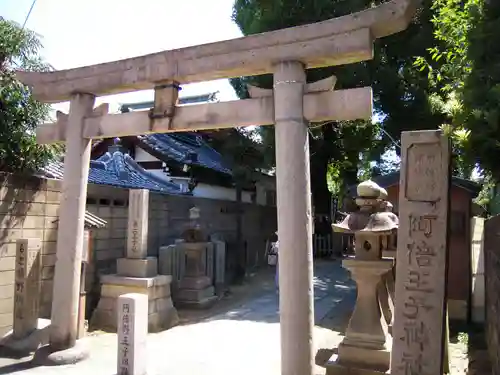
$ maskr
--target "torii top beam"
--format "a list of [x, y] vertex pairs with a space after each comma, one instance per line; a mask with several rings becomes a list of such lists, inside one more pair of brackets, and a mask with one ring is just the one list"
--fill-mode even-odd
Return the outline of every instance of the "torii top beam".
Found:
[[35, 98], [43, 102], [54, 103], [69, 100], [73, 93], [90, 93], [98, 96], [122, 93], [138, 90], [150, 89], [162, 82], [173, 81], [183, 84], [240, 76], [257, 75], [271, 73], [275, 63], [286, 60], [301, 61], [308, 68], [341, 65], [371, 59], [373, 55], [373, 39], [380, 38], [403, 30], [408, 26], [416, 6], [416, 0], [394, 0], [364, 11], [317, 23], [274, 31], [235, 39], [173, 50], [96, 65], [53, 72], [17, 72], [18, 79], [25, 84], [32, 87]]

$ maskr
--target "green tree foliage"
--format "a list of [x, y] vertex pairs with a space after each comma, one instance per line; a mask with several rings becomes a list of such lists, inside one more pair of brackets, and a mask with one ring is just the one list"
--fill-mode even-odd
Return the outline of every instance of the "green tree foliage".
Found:
[[[441, 114], [433, 112], [428, 99], [429, 80], [427, 74], [414, 66], [414, 56], [421, 56], [434, 41], [431, 18], [430, 0], [424, 0], [414, 23], [404, 32], [384, 38], [375, 43], [375, 60], [344, 66], [308, 70], [307, 77], [309, 83], [335, 74], [337, 78], [336, 88], [349, 88], [367, 86], [373, 86], [375, 111], [381, 118], [380, 124], [374, 125], [371, 121], [331, 122], [324, 124], [312, 124], [310, 134], [312, 195], [316, 213], [329, 213], [329, 187], [337, 193], [345, 190], [345, 186], [357, 182], [360, 169], [371, 161], [380, 162], [383, 152], [393, 146], [392, 138], [398, 141], [402, 130], [435, 129], [442, 121]], [[363, 0], [345, 1], [337, 0], [236, 0], [233, 9], [233, 18], [245, 36], [252, 34], [321, 21], [366, 9], [373, 5], [373, 1]], [[248, 97], [244, 84], [248, 83], [261, 87], [272, 88], [272, 76], [258, 76], [231, 80], [240, 99]], [[263, 141], [271, 150], [274, 146], [273, 127], [261, 129]], [[385, 172], [380, 167], [377, 172]]]
[[39, 55], [41, 47], [40, 41], [34, 33], [21, 27], [13, 22], [0, 18], [0, 170], [8, 172], [34, 172], [58, 154], [60, 147], [56, 147], [36, 144], [35, 133], [36, 127], [48, 118], [49, 106], [35, 100], [27, 87], [15, 79], [14, 70], [19, 69], [34, 71], [45, 71], [49, 69], [48, 65], [43, 63]]
[[500, 32], [500, 4], [495, 1], [486, 1], [482, 4], [480, 3], [470, 10], [473, 21], [473, 26], [470, 31], [469, 38], [468, 58], [470, 62], [470, 73], [466, 78], [464, 84], [463, 101], [467, 116], [465, 126], [470, 132], [470, 148], [476, 161], [483, 169], [492, 174], [496, 181], [500, 181], [500, 166], [498, 159], [500, 151], [500, 45], [498, 36]]
[[500, 29], [500, 4], [494, 1], [482, 0], [436, 0], [433, 5], [434, 16], [433, 21], [436, 43], [428, 49], [428, 53], [417, 59], [416, 63], [422, 70], [426, 70], [434, 86], [436, 102], [440, 102], [441, 106], [454, 109], [447, 112], [447, 118], [444, 127], [455, 141], [454, 154], [457, 168], [462, 166], [462, 173], [467, 175], [473, 166], [479, 169], [484, 188], [477, 202], [486, 206], [492, 186], [496, 185], [500, 179], [500, 165], [497, 161], [500, 150], [500, 114], [499, 110], [500, 100], [500, 47], [497, 36]]

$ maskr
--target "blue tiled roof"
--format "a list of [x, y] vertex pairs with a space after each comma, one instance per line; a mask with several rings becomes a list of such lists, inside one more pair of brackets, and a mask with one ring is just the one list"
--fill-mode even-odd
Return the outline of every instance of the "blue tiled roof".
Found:
[[[91, 160], [90, 165], [88, 183], [116, 186], [121, 188], [136, 189], [145, 189], [156, 192], [172, 194], [189, 194], [182, 192], [180, 185], [170, 181], [168, 177], [162, 177], [145, 170], [139, 165], [127, 154], [116, 151], [111, 154], [108, 152], [102, 156], [97, 160]], [[64, 164], [61, 162], [52, 162], [42, 170], [43, 176], [51, 178], [62, 179], [64, 174]]]
[[165, 156], [165, 159], [172, 159], [180, 163], [199, 166], [212, 169], [225, 174], [232, 175], [232, 173], [224, 161], [222, 156], [203, 140], [201, 136], [192, 132], [183, 132], [185, 133], [157, 134], [152, 134], [137, 137], [139, 140], [149, 147]]

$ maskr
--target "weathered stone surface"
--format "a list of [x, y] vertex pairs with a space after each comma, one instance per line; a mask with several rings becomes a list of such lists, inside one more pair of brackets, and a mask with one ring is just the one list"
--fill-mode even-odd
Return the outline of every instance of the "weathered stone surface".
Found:
[[194, 243], [184, 242], [177, 245], [183, 250], [185, 262], [185, 266], [184, 277], [196, 277], [207, 276], [206, 258], [207, 248], [210, 243], [204, 242], [200, 242]]
[[207, 287], [211, 285], [211, 279], [205, 276], [201, 276], [203, 277], [185, 277], [178, 283], [179, 289], [202, 289]]
[[104, 284], [101, 289], [101, 296], [105, 297], [114, 298], [118, 298], [121, 294], [134, 293], [146, 294], [150, 300], [159, 298], [166, 297], [170, 296], [170, 285], [163, 285], [153, 286], [148, 288], [132, 286], [124, 285], [120, 285]]
[[217, 290], [221, 288], [225, 283], [225, 270], [226, 248], [226, 243], [222, 241], [216, 240], [214, 243], [215, 262], [214, 281], [215, 286]]
[[13, 336], [16, 338], [24, 338], [34, 331], [37, 327], [37, 322], [39, 311], [41, 283], [41, 256], [40, 252], [41, 246], [41, 241], [37, 238], [31, 239], [19, 239], [16, 243], [16, 262], [14, 292], [14, 309]]
[[199, 300], [179, 300], [181, 299], [176, 300], [176, 305], [177, 305], [182, 308], [191, 309], [206, 309], [210, 307], [217, 301], [218, 297], [214, 295], [210, 297], [209, 297]]
[[450, 180], [450, 146], [448, 138], [439, 131], [415, 131], [402, 133], [402, 147], [399, 207], [399, 215], [400, 219], [397, 252], [395, 299], [396, 304], [393, 331], [394, 344], [392, 350], [391, 371], [392, 375], [419, 374], [439, 374], [443, 372], [443, 349], [445, 312], [444, 307], [446, 274], [448, 214]]
[[159, 273], [163, 275], [171, 275], [173, 280], [176, 281], [178, 280], [179, 268], [178, 262], [179, 262], [177, 246], [175, 245], [170, 245], [166, 246], [159, 247], [159, 261], [158, 263]]
[[210, 242], [208, 244], [207, 242], [206, 253], [206, 259], [205, 263], [206, 267], [206, 274], [212, 281], [213, 284], [215, 280], [215, 263], [214, 265], [215, 257], [215, 247], [214, 243]]
[[392, 268], [392, 260], [367, 261], [355, 259], [345, 259], [342, 266], [350, 271], [352, 278], [356, 281], [358, 292], [357, 301], [342, 342], [338, 348], [338, 364], [358, 369], [366, 369], [384, 372], [388, 370], [390, 363], [390, 342], [387, 333], [387, 324], [380, 310], [377, 295], [377, 290], [382, 281], [382, 277]]
[[204, 299], [214, 296], [215, 290], [213, 286], [204, 289], [198, 290], [200, 289], [183, 289], [179, 290], [177, 297], [179, 300], [193, 301], [205, 300]]
[[155, 277], [158, 273], [158, 261], [156, 257], [148, 257], [144, 259], [125, 258], [121, 258], [117, 259], [117, 274], [121, 276], [136, 277], [140, 278], [147, 277]]
[[148, 328], [149, 332], [156, 332], [168, 329], [178, 324], [179, 320], [178, 314], [176, 309], [167, 309], [165, 310], [161, 310], [152, 314], [148, 315]]
[[104, 284], [120, 285], [136, 287], [149, 288], [155, 286], [170, 284], [172, 280], [171, 276], [165, 275], [157, 275], [153, 277], [144, 278], [126, 277], [121, 276], [114, 274], [109, 275], [103, 275], [101, 278], [101, 283]]
[[111, 298], [117, 298], [121, 295], [131, 293], [138, 293], [148, 295], [148, 288], [138, 287], [127, 286], [121, 285], [104, 284], [101, 288], [101, 296]]
[[149, 321], [148, 325], [151, 329], [150, 332], [155, 332], [169, 328], [177, 323], [178, 319], [171, 318], [178, 316], [170, 296], [170, 286], [171, 276], [159, 275], [153, 278], [141, 278], [123, 277], [115, 275], [107, 275], [102, 278], [101, 297], [91, 319], [91, 327], [113, 332], [117, 330], [116, 320], [117, 312], [116, 308], [117, 304], [117, 299], [122, 295], [132, 293], [141, 294], [145, 295], [148, 301]]
[[129, 293], [119, 297], [117, 306], [118, 312], [118, 351], [117, 374], [138, 375], [145, 375], [147, 370], [147, 345], [148, 323], [148, 300], [146, 296], [142, 294]]
[[128, 227], [127, 242], [127, 258], [131, 258], [142, 259], [147, 257], [148, 220], [149, 194], [149, 190], [135, 190], [131, 189], [129, 193]]

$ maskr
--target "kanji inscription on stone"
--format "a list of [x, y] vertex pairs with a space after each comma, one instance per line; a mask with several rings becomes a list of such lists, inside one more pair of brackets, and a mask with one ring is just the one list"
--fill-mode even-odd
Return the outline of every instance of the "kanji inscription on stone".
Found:
[[147, 257], [148, 216], [149, 196], [149, 190], [130, 190], [129, 195], [128, 223], [127, 246], [127, 258], [131, 258], [142, 259]]
[[145, 294], [131, 293], [119, 296], [117, 304], [118, 320], [117, 329], [118, 337], [117, 375], [145, 375], [147, 370], [147, 347], [148, 321], [148, 296]]
[[439, 131], [415, 131], [402, 133], [402, 154], [399, 205], [399, 225], [396, 272], [395, 303], [395, 312], [391, 366], [391, 375], [422, 375], [441, 374], [443, 367], [445, 320], [445, 301], [448, 221], [450, 177], [450, 145], [447, 137]]
[[16, 243], [16, 258], [15, 271], [14, 294], [14, 306], [13, 335], [17, 338], [23, 338], [27, 336], [36, 329], [39, 310], [40, 291], [41, 283], [41, 256], [40, 252], [41, 246], [41, 240], [34, 238], [29, 239], [18, 239]]

